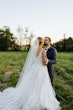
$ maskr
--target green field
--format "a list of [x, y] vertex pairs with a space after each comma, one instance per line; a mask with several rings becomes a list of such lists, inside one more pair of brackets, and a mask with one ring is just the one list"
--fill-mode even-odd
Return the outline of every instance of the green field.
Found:
[[[55, 66], [55, 72], [54, 83], [55, 89], [57, 96], [58, 100], [61, 102], [62, 110], [73, 110], [73, 53], [58, 53], [57, 64], [53, 66]], [[0, 52], [0, 90], [2, 90], [7, 87], [12, 86], [14, 87], [16, 85], [19, 75], [21, 71], [27, 55], [27, 52]]]

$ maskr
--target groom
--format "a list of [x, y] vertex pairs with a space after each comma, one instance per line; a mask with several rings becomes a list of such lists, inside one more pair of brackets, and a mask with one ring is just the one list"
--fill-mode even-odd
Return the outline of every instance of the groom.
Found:
[[53, 81], [54, 73], [54, 69], [53, 64], [57, 63], [56, 62], [57, 52], [55, 48], [51, 46], [51, 39], [49, 37], [45, 37], [44, 42], [44, 48], [46, 51], [47, 59], [45, 60], [45, 64], [47, 64], [48, 71], [51, 81], [51, 82], [53, 86]]

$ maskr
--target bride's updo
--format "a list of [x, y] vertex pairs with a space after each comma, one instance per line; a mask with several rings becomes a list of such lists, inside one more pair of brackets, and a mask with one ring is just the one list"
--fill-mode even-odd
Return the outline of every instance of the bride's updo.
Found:
[[44, 43], [44, 39], [41, 37], [36, 38], [39, 40], [39, 45], [43, 45]]

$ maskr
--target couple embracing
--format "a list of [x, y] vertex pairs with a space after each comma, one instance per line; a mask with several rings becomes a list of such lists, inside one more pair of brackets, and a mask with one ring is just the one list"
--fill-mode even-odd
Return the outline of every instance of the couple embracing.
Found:
[[[24, 65], [18, 81], [15, 87], [16, 88], [11, 87], [7, 88], [1, 92], [0, 93], [0, 110], [61, 110], [60, 103], [57, 99], [56, 96], [55, 92], [52, 85], [53, 85], [53, 79], [54, 73], [53, 64], [57, 63], [56, 62], [56, 49], [52, 47], [51, 46], [51, 39], [49, 37], [45, 37], [45, 39], [41, 38], [43, 37], [38, 37], [33, 43], [29, 51], [26, 61]], [[43, 47], [44, 45], [44, 49]]]

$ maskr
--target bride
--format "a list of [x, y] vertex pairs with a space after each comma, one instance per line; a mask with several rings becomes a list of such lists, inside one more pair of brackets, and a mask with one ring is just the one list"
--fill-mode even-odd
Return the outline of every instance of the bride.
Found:
[[56, 99], [55, 92], [51, 84], [47, 69], [46, 64], [45, 66], [44, 61], [46, 58], [46, 53], [44, 49], [42, 48], [44, 44], [44, 39], [40, 37], [38, 37], [34, 42], [32, 45], [28, 54], [28, 56], [26, 60], [25, 65], [24, 65], [20, 76], [15, 88], [11, 87], [7, 88], [1, 92], [0, 93], [0, 110], [61, 110], [60, 104], [58, 100]]

